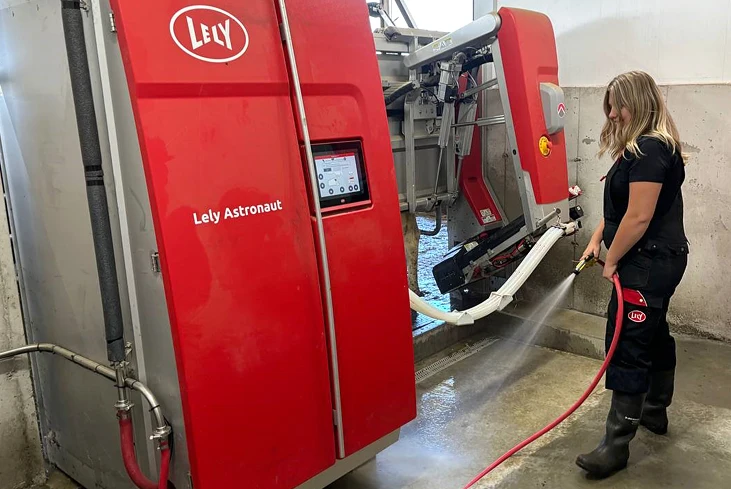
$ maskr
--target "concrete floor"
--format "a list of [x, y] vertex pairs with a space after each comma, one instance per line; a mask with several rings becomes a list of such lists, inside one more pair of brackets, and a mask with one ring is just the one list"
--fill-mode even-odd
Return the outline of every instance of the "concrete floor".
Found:
[[31, 489], [83, 489], [83, 488], [69, 479], [59, 472], [53, 472], [50, 476], [46, 484], [41, 485], [32, 487]]
[[[373, 460], [334, 484], [328, 489], [459, 489], [484, 467], [508, 449], [555, 418], [581, 394], [600, 365], [598, 360], [496, 338], [480, 351], [422, 381], [418, 387], [419, 417], [402, 431], [401, 440]], [[669, 435], [661, 438], [642, 429], [633, 443], [629, 468], [604, 481], [589, 480], [573, 463], [577, 453], [591, 450], [601, 437], [610, 394], [601, 386], [575, 414], [556, 429], [505, 463], [475, 487], [479, 488], [560, 489], [622, 487], [628, 489], [727, 488], [731, 467], [731, 345], [695, 339], [679, 339], [679, 363], [676, 400], [670, 410], [671, 426]], [[75, 485], [57, 476], [39, 489], [76, 489]], [[432, 358], [417, 367], [423, 367], [436, 359]]]
[[[419, 385], [419, 418], [403, 430], [401, 440], [369, 463], [332, 485], [330, 489], [459, 489], [477, 473], [507, 450], [554, 419], [582, 393], [601, 363], [597, 360], [499, 339], [481, 351], [427, 379]], [[731, 469], [731, 346], [702, 340], [684, 339], [679, 341], [679, 367], [676, 400], [670, 409], [671, 425], [669, 436], [661, 437], [642, 429], [632, 444], [629, 469], [603, 481], [590, 481], [574, 463], [576, 454], [593, 449], [602, 435], [610, 394], [601, 386], [574, 415], [553, 431], [509, 460], [474, 488], [550, 488], [554, 489], [620, 487], [628, 489], [715, 488], [727, 487]]]

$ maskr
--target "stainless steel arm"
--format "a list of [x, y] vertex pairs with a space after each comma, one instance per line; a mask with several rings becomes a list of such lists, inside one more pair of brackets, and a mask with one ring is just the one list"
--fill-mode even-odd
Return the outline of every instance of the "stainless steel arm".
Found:
[[401, 12], [409, 28], [415, 28], [417, 27], [412, 13], [409, 10], [405, 0], [395, 0], [397, 6]]
[[471, 122], [453, 124], [452, 128], [457, 128], [475, 125], [480, 127], [503, 124], [506, 122], [505, 115], [498, 115], [479, 119]]
[[[49, 343], [38, 343], [0, 352], [0, 361], [24, 354], [37, 353], [49, 353], [57, 355], [114, 382], [117, 381], [115, 370], [109, 367], [60, 346]], [[171, 430], [164, 417], [160, 404], [152, 392], [146, 385], [135, 379], [126, 376], [125, 385], [129, 388], [139, 392], [147, 401], [156, 420], [157, 426], [153, 435], [153, 439], [162, 440], [170, 434]]]
[[408, 55], [404, 59], [404, 64], [407, 68], [412, 70], [433, 62], [447, 60], [451, 58], [453, 54], [462, 51], [468, 47], [478, 49], [490, 44], [494, 41], [501, 26], [501, 20], [497, 12], [486, 15], [455, 31], [440, 38]]
[[396, 25], [382, 5], [377, 2], [368, 3], [369, 12], [371, 17], [377, 17], [381, 18], [383, 27]]
[[481, 91], [488, 89], [498, 84], [497, 77], [474, 87], [466, 90], [460, 95], [460, 99], [464, 99], [480, 92]]

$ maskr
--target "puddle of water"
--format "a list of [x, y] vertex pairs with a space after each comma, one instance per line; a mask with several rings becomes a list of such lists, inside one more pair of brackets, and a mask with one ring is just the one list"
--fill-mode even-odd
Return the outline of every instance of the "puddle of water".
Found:
[[419, 405], [419, 416], [416, 423], [424, 438], [425, 445], [432, 448], [445, 449], [451, 448], [445, 432], [448, 425], [456, 415], [460, 405], [454, 379], [450, 377], [422, 394]]

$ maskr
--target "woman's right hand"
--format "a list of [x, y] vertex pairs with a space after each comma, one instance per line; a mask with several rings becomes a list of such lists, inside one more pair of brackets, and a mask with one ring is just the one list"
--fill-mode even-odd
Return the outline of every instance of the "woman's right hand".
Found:
[[592, 240], [587, 247], [583, 253], [581, 258], [582, 260], [592, 255], [596, 259], [600, 258], [601, 246], [601, 241]]

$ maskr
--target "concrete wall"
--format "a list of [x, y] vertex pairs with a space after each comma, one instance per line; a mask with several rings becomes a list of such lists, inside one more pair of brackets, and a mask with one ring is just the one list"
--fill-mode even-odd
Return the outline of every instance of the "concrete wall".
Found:
[[[731, 341], [731, 286], [727, 264], [731, 262], [731, 143], [728, 139], [731, 129], [731, 85], [675, 85], [662, 87], [670, 110], [678, 125], [686, 151], [690, 154], [684, 191], [686, 232], [690, 241], [691, 254], [686, 274], [671, 305], [670, 320], [677, 330]], [[538, 301], [555, 285], [563, 279], [571, 266], [571, 260], [578, 259], [601, 215], [603, 183], [599, 181], [612, 164], [607, 157], [597, 158], [599, 133], [604, 119], [602, 109], [603, 87], [566, 88], [568, 111], [566, 125], [567, 154], [570, 183], [579, 185], [585, 192], [579, 200], [586, 213], [584, 220], [585, 229], [573, 239], [560, 242], [521, 291], [522, 299]], [[496, 183], [508, 213], [514, 218], [520, 211], [511, 164], [507, 157], [504, 126], [490, 128], [489, 150], [490, 178]], [[589, 271], [579, 277], [563, 306], [594, 314], [604, 314], [611, 286], [595, 271]], [[496, 91], [490, 91], [491, 112], [499, 110], [499, 98]]]
[[[0, 489], [14, 489], [40, 482], [44, 477], [44, 471], [30, 370], [30, 361], [25, 357], [0, 362]], [[0, 351], [24, 345], [25, 338], [8, 223], [6, 219], [5, 199], [0, 199]], [[0, 150], [0, 163], [2, 163], [2, 154]]]
[[[568, 109], [566, 124], [567, 155], [570, 183], [580, 185], [585, 193], [579, 201], [585, 209], [584, 230], [572, 241], [561, 241], [525, 286], [522, 296], [535, 302], [564, 277], [572, 259], [578, 259], [601, 215], [602, 177], [612, 164], [608, 158], [597, 159], [599, 133], [604, 120], [601, 106], [605, 84], [619, 73], [633, 69], [647, 70], [661, 85], [670, 110], [679, 128], [686, 152], [691, 154], [684, 187], [686, 231], [691, 244], [688, 270], [671, 306], [670, 317], [675, 329], [731, 341], [731, 284], [726, 267], [731, 257], [731, 144], [726, 141], [731, 129], [731, 25], [731, 2], [727, 0], [700, 0], [691, 6], [684, 0], [619, 1], [615, 0], [576, 1], [572, 0], [498, 0], [498, 6], [509, 6], [541, 11], [550, 16], [556, 34], [561, 85], [565, 87]], [[490, 178], [502, 191], [506, 211], [513, 216], [520, 212], [511, 164], [507, 157], [504, 127], [494, 127], [490, 129], [489, 148]], [[595, 272], [580, 275], [564, 306], [595, 314], [604, 314], [611, 286]], [[490, 113], [502, 111], [497, 92], [489, 94]]]
[[562, 86], [602, 86], [618, 73], [632, 69], [641, 69], [652, 73], [661, 84], [716, 83], [731, 83], [731, 3], [727, 0], [639, 0], [499, 0], [498, 5], [524, 8], [544, 12], [551, 18], [556, 35], [559, 56], [560, 78]]

